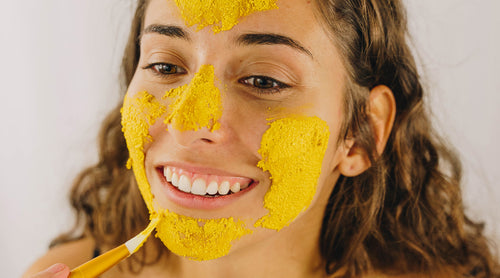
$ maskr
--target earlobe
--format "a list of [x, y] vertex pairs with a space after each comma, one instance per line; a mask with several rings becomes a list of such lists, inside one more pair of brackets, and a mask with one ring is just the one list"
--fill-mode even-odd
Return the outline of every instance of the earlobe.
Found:
[[[392, 129], [396, 112], [396, 103], [392, 92], [387, 86], [379, 85], [372, 89], [370, 92], [367, 115], [371, 125], [375, 143], [375, 147], [377, 155], [381, 155], [384, 149]], [[365, 149], [360, 147], [355, 143], [355, 139], [347, 139], [344, 143], [344, 156], [342, 160], [339, 164], [340, 173], [345, 176], [351, 177], [359, 175], [371, 166], [368, 153]]]
[[344, 176], [351, 177], [356, 176], [360, 174], [370, 167], [371, 164], [367, 155], [366, 150], [360, 147], [355, 144], [354, 139], [347, 139], [344, 143], [344, 156], [338, 167], [340, 172]]

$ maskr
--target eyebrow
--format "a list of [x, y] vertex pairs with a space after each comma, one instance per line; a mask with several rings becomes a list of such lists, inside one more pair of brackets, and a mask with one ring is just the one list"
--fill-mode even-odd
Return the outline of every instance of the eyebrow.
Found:
[[312, 53], [306, 48], [296, 41], [289, 37], [281, 35], [270, 33], [250, 33], [248, 34], [244, 34], [238, 37], [236, 41], [240, 44], [245, 45], [285, 45], [293, 48], [313, 58]]
[[148, 26], [141, 32], [140, 38], [141, 37], [145, 34], [154, 33], [156, 33], [162, 35], [169, 36], [167, 37], [179, 38], [184, 39], [190, 41], [191, 39], [188, 33], [187, 33], [180, 27], [173, 25], [165, 25], [153, 24]]
[[[270, 33], [250, 33], [248, 34], [244, 34], [239, 36], [236, 41], [238, 44], [247, 45], [285, 45], [293, 48], [313, 58], [312, 53], [306, 48], [296, 41], [289, 37], [281, 35]], [[191, 42], [191, 39], [188, 33], [184, 31], [181, 27], [173, 25], [152, 24], [146, 27], [141, 33], [139, 38], [141, 38], [144, 34], [155, 33], [162, 35], [175, 38], [180, 38]]]

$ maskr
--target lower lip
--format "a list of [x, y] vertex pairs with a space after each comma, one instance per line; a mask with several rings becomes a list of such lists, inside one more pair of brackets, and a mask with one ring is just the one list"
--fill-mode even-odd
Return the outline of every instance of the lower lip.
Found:
[[214, 197], [207, 197], [188, 193], [181, 191], [166, 180], [162, 169], [157, 169], [158, 174], [165, 190], [167, 198], [174, 203], [180, 206], [193, 209], [208, 210], [212, 210], [221, 208], [229, 205], [248, 193], [254, 188], [259, 183], [254, 181], [246, 188], [236, 193], [232, 193], [227, 195]]

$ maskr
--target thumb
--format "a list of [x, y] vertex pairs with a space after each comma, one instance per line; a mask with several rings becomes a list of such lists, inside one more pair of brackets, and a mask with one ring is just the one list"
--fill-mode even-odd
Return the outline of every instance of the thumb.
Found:
[[70, 270], [68, 266], [64, 264], [60, 263], [56, 263], [45, 270], [36, 274], [30, 278], [66, 278], [70, 275]]

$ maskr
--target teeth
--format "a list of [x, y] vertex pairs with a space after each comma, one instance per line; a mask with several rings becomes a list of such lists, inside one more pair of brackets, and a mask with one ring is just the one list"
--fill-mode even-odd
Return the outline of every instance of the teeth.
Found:
[[172, 181], [172, 173], [173, 175], [171, 168], [169, 167], [165, 167], [164, 170], [164, 176], [165, 176], [167, 181], [170, 182]]
[[230, 189], [232, 191], [230, 192], [236, 193], [240, 191], [240, 183], [236, 182], [236, 183], [232, 185]]
[[179, 185], [179, 177], [177, 173], [173, 173], [172, 175], [172, 179], [171, 181], [172, 185], [174, 185], [176, 187], [180, 186]]
[[183, 191], [188, 193], [191, 192], [191, 183], [190, 179], [186, 176], [182, 174], [179, 180], [179, 190]]
[[206, 183], [203, 179], [197, 178], [193, 183], [191, 189], [191, 193], [198, 195], [205, 195], [206, 193]]
[[228, 181], [223, 181], [220, 186], [218, 190], [218, 192], [220, 195], [224, 195], [228, 194], [228, 193], [230, 189], [230, 185]]
[[[166, 181], [170, 182], [175, 187], [184, 192], [202, 196], [207, 195], [226, 195], [230, 193], [237, 193], [249, 186], [249, 182], [246, 182], [245, 179], [228, 177], [224, 181], [224, 177], [218, 176], [193, 174], [189, 172], [170, 167], [164, 167], [163, 171]], [[220, 184], [216, 180], [223, 180]], [[207, 182], [211, 179], [210, 183]]]
[[211, 182], [210, 182], [206, 190], [207, 193], [211, 195], [213, 195], [217, 194], [218, 190], [218, 186], [217, 182], [213, 181]]
[[250, 185], [248, 184], [244, 183], [246, 184], [241, 185], [243, 184], [240, 184], [240, 190], [242, 190], [248, 187]]

